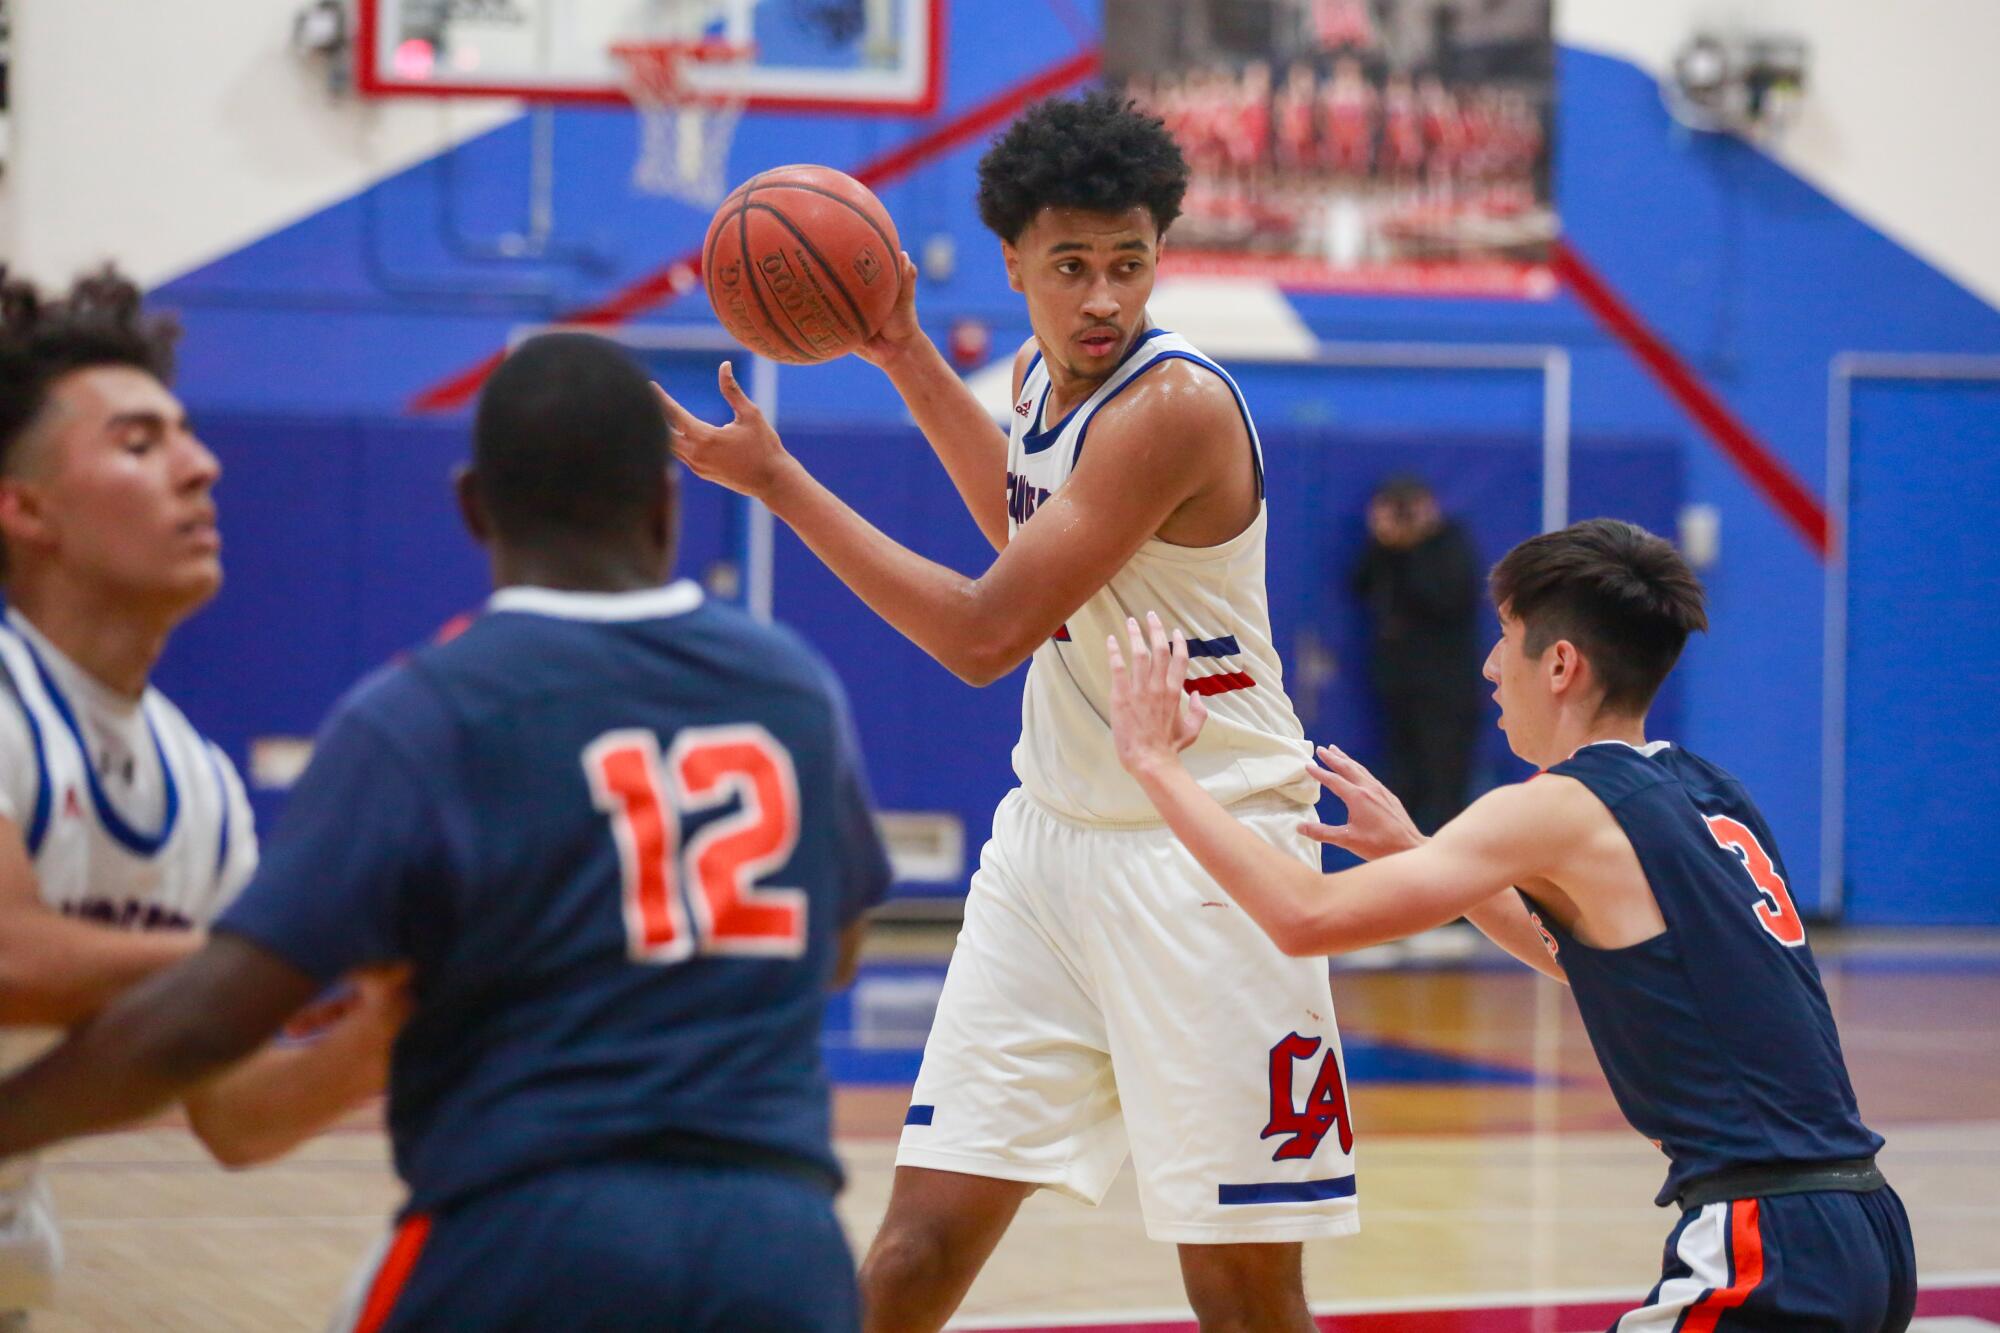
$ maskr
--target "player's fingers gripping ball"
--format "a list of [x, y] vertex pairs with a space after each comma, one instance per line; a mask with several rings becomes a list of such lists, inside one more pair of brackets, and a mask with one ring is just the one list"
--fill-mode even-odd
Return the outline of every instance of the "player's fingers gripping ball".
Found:
[[703, 277], [715, 314], [730, 334], [756, 353], [778, 362], [813, 365], [857, 349], [882, 330], [896, 310], [906, 275], [895, 225], [880, 201], [866, 186], [837, 170], [817, 165], [790, 165], [759, 173], [733, 191], [717, 210], [703, 245]]

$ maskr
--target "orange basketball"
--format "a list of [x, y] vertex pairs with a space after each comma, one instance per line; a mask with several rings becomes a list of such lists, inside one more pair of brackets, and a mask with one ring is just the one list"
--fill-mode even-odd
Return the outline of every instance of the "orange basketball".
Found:
[[853, 350], [876, 332], [895, 307], [899, 292], [899, 244], [895, 225], [877, 197], [864, 185], [837, 170], [817, 165], [791, 165], [768, 170], [741, 184], [718, 208], [703, 245], [703, 273], [711, 304], [724, 327], [748, 348], [775, 361], [797, 364], [821, 363]]

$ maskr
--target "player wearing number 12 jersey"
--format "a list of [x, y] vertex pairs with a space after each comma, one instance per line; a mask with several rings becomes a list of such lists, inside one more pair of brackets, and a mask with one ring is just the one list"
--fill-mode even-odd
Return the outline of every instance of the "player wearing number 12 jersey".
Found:
[[1646, 733], [1646, 711], [1692, 630], [1707, 627], [1701, 586], [1669, 543], [1626, 523], [1598, 519], [1521, 543], [1496, 566], [1490, 583], [1504, 633], [1486, 662], [1512, 750], [1544, 771], [1528, 782], [1490, 792], [1426, 842], [1381, 783], [1330, 746], [1319, 778], [1348, 806], [1349, 823], [1317, 832], [1372, 862], [1329, 877], [1304, 870], [1243, 833], [1190, 778], [1177, 754], [1201, 729], [1200, 711], [1180, 708], [1187, 653], [1154, 620], [1149, 637], [1132, 621], [1125, 649], [1112, 637], [1113, 718], [1121, 759], [1197, 857], [1288, 954], [1344, 951], [1400, 937], [1466, 915], [1519, 957], [1570, 982], [1586, 1030], [1626, 1118], [1664, 1150], [1671, 1164], [1656, 1203], [1680, 1206], [1660, 1281], [1643, 1305], [1618, 1320], [1617, 1333], [1800, 1329], [1901, 1333], [1915, 1308], [1915, 1257], [1905, 1210], [1873, 1160], [1884, 1141], [1861, 1121], [1831, 1013], [1771, 830], [1741, 784], [1711, 763]]
[[361, 686], [331, 720], [255, 877], [200, 955], [145, 986], [0, 1093], [0, 1154], [129, 1118], [250, 1049], [329, 979], [367, 962], [408, 962], [417, 998], [392, 1057], [388, 1126], [409, 1197], [393, 1235], [359, 1282], [338, 1327], [373, 1333], [418, 1329], [851, 1330], [857, 1322], [853, 1264], [830, 1204], [838, 1182], [819, 1047], [823, 989], [851, 960], [860, 913], [880, 897], [888, 878], [842, 700], [827, 668], [794, 637], [705, 599], [693, 583], [661, 584], [672, 561], [673, 491], [665, 432], [644, 377], [613, 345], [576, 334], [527, 342], [495, 373], [483, 397], [461, 503], [492, 558], [498, 593], [469, 628]]

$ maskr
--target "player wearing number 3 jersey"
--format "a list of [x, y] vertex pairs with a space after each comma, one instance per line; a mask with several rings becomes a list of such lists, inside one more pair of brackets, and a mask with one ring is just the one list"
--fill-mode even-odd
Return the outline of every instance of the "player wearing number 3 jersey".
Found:
[[642, 374], [608, 342], [555, 334], [523, 344], [495, 374], [483, 396], [461, 504], [492, 559], [498, 592], [470, 628], [364, 684], [329, 722], [257, 874], [202, 953], [119, 1004], [0, 1094], [0, 1154], [130, 1118], [252, 1048], [329, 979], [363, 963], [410, 963], [416, 1007], [393, 1052], [388, 1126], [409, 1198], [393, 1236], [363, 1275], [337, 1328], [364, 1330], [852, 1330], [858, 1321], [852, 1260], [830, 1205], [838, 1180], [819, 1045], [823, 989], [850, 964], [861, 915], [888, 883], [843, 702], [827, 668], [795, 638], [664, 579], [671, 563], [674, 501], [666, 434]]
[[1860, 1120], [1831, 1013], [1771, 830], [1741, 784], [1711, 763], [1644, 732], [1647, 708], [1692, 630], [1707, 627], [1701, 587], [1671, 545], [1626, 523], [1600, 519], [1523, 542], [1494, 568], [1491, 587], [1504, 632], [1487, 663], [1512, 750], [1545, 770], [1528, 783], [1492, 791], [1426, 842], [1381, 783], [1330, 746], [1319, 778], [1348, 806], [1348, 823], [1316, 832], [1372, 863], [1324, 878], [1248, 837], [1188, 776], [1177, 754], [1202, 728], [1180, 703], [1187, 652], [1158, 622], [1111, 637], [1112, 717], [1121, 759], [1188, 847], [1288, 954], [1319, 954], [1379, 944], [1466, 915], [1522, 959], [1566, 980], [1622, 1111], [1671, 1161], [1656, 1202], [1684, 1210], [1668, 1242], [1664, 1275], [1644, 1304], [1617, 1322], [1618, 1333], [1799, 1329], [1900, 1333], [1915, 1308], [1915, 1259], [1906, 1214], [1873, 1160], [1883, 1141]]

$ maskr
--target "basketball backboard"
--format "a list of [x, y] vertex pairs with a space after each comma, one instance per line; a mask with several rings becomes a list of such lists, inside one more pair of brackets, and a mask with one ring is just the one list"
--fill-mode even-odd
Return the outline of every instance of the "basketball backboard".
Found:
[[740, 67], [688, 70], [688, 86], [717, 93], [746, 94], [751, 108], [923, 114], [936, 109], [943, 0], [358, 0], [357, 86], [367, 95], [494, 96], [550, 101], [619, 103], [626, 100], [621, 69], [609, 51], [615, 43], [712, 38], [755, 44], [755, 59]]

